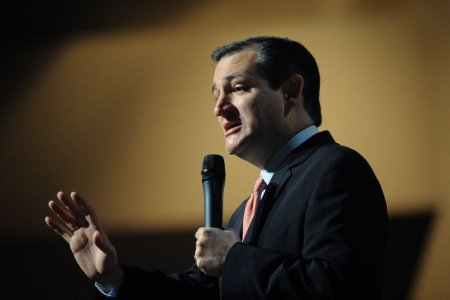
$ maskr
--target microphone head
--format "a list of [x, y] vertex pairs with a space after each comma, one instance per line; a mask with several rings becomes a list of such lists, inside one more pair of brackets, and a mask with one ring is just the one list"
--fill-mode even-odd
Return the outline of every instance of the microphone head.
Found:
[[206, 180], [224, 180], [225, 176], [225, 171], [224, 160], [222, 156], [217, 154], [209, 154], [204, 157], [203, 161], [201, 174], [202, 176], [202, 182]]

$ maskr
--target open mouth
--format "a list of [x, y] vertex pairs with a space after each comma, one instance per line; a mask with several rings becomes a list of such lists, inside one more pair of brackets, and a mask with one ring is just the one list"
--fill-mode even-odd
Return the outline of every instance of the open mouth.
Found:
[[236, 132], [239, 131], [240, 128], [242, 124], [239, 119], [234, 121], [226, 121], [223, 126], [225, 134], [225, 136], [227, 136]]

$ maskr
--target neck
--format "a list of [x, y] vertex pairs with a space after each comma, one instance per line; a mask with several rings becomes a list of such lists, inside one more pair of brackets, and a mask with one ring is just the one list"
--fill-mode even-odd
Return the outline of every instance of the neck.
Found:
[[247, 148], [246, 150], [235, 154], [240, 158], [250, 163], [260, 169], [264, 169], [265, 166], [270, 159], [293, 135], [282, 136], [279, 134], [272, 137], [266, 136], [264, 140], [271, 142], [261, 143], [255, 143], [251, 149]]
[[265, 166], [265, 169], [271, 172], [273, 172], [279, 168], [280, 168], [282, 164], [293, 151], [310, 138], [318, 132], [318, 127], [311, 125], [306, 128], [300, 131], [296, 134], [284, 145], [274, 154]]
[[254, 153], [244, 153], [236, 154], [238, 157], [246, 161], [255, 166], [259, 169], [264, 169], [264, 167], [267, 162], [270, 158], [276, 151], [277, 150], [266, 151], [262, 151], [260, 150]]

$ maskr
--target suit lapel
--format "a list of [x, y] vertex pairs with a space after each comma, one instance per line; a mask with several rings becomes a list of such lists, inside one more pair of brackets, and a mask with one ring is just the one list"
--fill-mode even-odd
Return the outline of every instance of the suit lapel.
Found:
[[288, 182], [292, 174], [292, 168], [301, 164], [321, 146], [328, 143], [334, 143], [333, 139], [328, 131], [324, 131], [315, 135], [306, 141], [290, 154], [279, 170], [275, 172], [273, 177], [267, 188], [265, 193], [262, 198], [249, 229], [244, 242], [255, 245], [258, 243], [258, 238], [265, 221], [276, 201]]

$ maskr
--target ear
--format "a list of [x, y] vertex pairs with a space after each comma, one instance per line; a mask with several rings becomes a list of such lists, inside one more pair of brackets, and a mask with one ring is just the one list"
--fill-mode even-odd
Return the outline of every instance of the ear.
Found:
[[281, 86], [284, 97], [285, 95], [285, 100], [287, 101], [295, 99], [303, 95], [304, 82], [303, 77], [299, 74], [292, 74]]
[[299, 104], [303, 105], [303, 96], [304, 82], [303, 77], [299, 74], [293, 74], [281, 85], [282, 92], [285, 99], [285, 115], [287, 115], [294, 106]]

